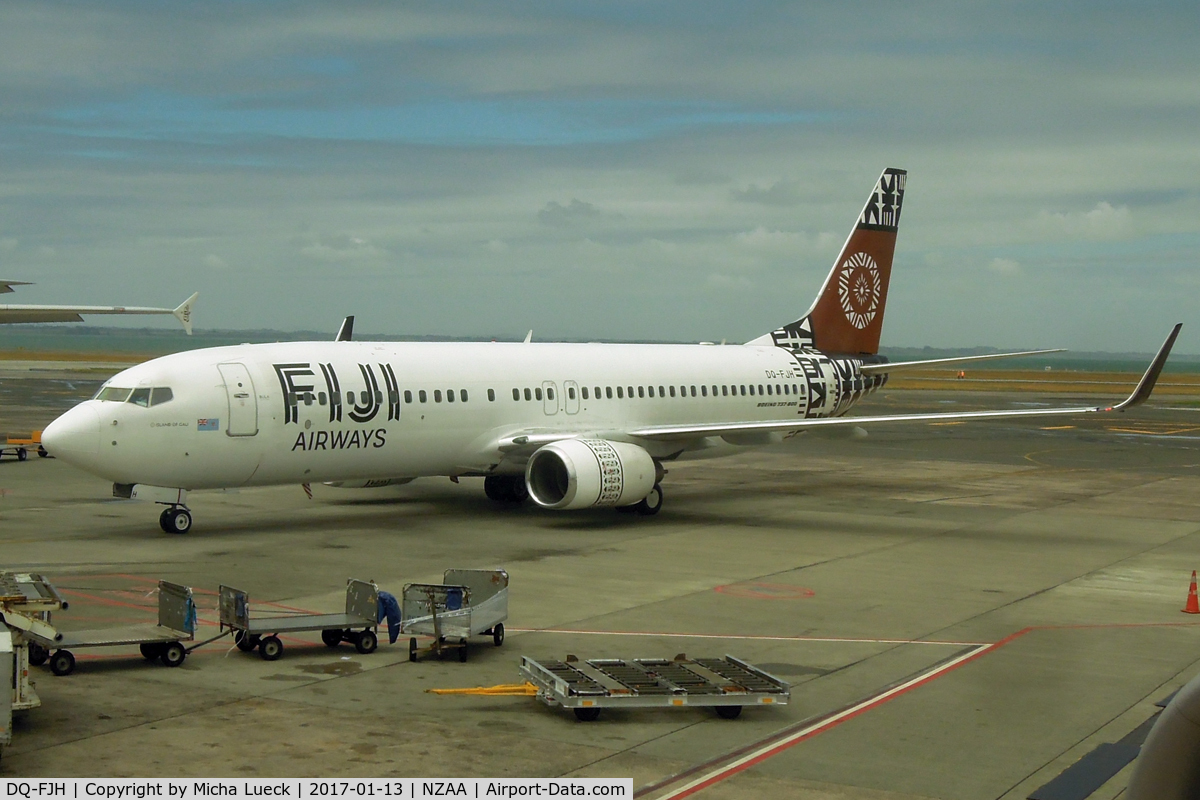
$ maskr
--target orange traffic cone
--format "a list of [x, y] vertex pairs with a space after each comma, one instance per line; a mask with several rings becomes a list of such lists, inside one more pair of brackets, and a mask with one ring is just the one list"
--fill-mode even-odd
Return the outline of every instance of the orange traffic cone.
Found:
[[1196, 614], [1200, 614], [1200, 600], [1197, 596], [1197, 572], [1193, 570], [1188, 596], [1183, 613]]

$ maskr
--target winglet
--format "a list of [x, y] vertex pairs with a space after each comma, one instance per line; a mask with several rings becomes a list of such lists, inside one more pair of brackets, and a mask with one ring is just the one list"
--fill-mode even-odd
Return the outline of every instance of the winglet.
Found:
[[1139, 405], [1149, 398], [1164, 366], [1183, 323], [1178, 323], [1169, 335], [1133, 392], [1126, 400], [1115, 406], [1110, 410], [1121, 411]]
[[354, 315], [347, 315], [343, 321], [335, 337], [335, 341], [351, 341], [352, 339], [354, 320]]
[[192, 335], [192, 310], [199, 293], [197, 292], [193, 294], [179, 306], [172, 311], [173, 316], [182, 324], [187, 335]]

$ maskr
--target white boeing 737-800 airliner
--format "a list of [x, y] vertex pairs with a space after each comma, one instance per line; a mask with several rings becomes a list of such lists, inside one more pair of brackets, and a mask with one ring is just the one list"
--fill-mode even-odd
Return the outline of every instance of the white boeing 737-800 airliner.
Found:
[[808, 314], [743, 346], [522, 343], [378, 343], [349, 341], [344, 329], [336, 341], [246, 345], [205, 349], [158, 358], [117, 374], [91, 399], [71, 409], [45, 429], [42, 443], [56, 457], [114, 482], [114, 494], [164, 503], [160, 524], [169, 532], [185, 533], [193, 523], [185, 502], [187, 490], [323, 482], [344, 486], [379, 486], [425, 476], [483, 476], [486, 495], [500, 502], [533, 501], [549, 510], [615, 506], [653, 515], [661, 508], [664, 464], [677, 459], [711, 457], [780, 441], [784, 436], [815, 427], [1122, 411], [1147, 399], [1179, 330], [1176, 326], [1133, 394], [1117, 406], [868, 417], [843, 417], [858, 400], [884, 385], [889, 371], [973, 361], [981, 357], [887, 364], [877, 353], [907, 173], [890, 168], [883, 172]]

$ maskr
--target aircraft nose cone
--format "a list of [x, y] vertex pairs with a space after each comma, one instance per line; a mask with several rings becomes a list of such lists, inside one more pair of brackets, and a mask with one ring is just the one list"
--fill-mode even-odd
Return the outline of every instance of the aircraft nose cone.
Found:
[[49, 454], [64, 461], [81, 466], [90, 465], [95, 461], [98, 454], [100, 437], [100, 420], [97, 411], [88, 405], [80, 405], [71, 409], [53, 421], [42, 433], [42, 444]]

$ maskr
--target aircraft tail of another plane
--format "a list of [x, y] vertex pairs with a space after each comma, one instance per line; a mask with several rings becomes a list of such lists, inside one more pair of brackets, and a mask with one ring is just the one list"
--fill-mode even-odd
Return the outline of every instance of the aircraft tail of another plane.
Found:
[[877, 354], [907, 174], [905, 170], [890, 168], [883, 171], [811, 308], [798, 320], [748, 343], [754, 345], [774, 345], [794, 350], [811, 349], [840, 354]]

